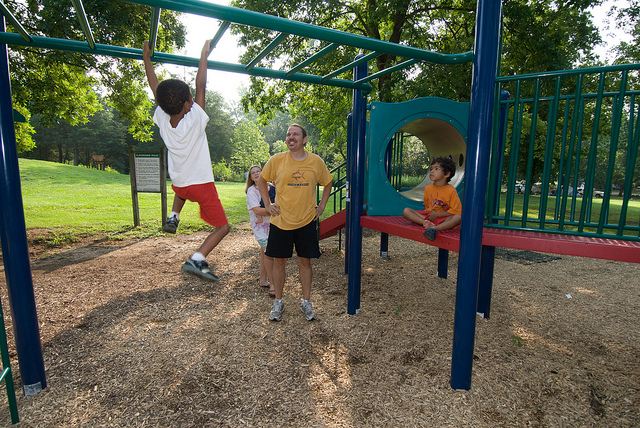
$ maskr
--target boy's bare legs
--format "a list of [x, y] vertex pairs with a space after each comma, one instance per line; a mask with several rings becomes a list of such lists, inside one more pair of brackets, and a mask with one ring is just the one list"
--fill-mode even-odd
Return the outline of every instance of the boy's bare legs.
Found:
[[186, 201], [186, 200], [181, 198], [177, 195], [174, 195], [174, 198], [172, 206], [172, 212], [180, 213]]
[[215, 229], [205, 240], [201, 246], [197, 251], [204, 255], [206, 257], [219, 243], [230, 231], [230, 227], [227, 223], [225, 225], [217, 227]]
[[425, 216], [421, 214], [416, 210], [406, 207], [408, 208], [404, 208], [403, 212], [403, 216], [413, 222], [422, 226], [423, 225], [425, 220]]
[[448, 230], [455, 227], [461, 223], [461, 215], [457, 214], [448, 217], [439, 224], [437, 225], [432, 222], [425, 220], [425, 224], [434, 229], [438, 231]]
[[179, 222], [179, 215], [181, 210], [185, 204], [186, 200], [181, 198], [175, 193], [174, 200], [172, 206], [172, 210], [164, 224], [162, 230], [167, 233], [176, 233]]

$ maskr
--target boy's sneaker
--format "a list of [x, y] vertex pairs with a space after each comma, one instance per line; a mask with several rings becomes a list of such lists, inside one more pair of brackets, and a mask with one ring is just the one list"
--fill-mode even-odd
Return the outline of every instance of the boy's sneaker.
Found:
[[272, 309], [270, 313], [269, 319], [272, 321], [280, 321], [284, 308], [284, 307], [283, 303], [281, 299], [276, 299], [274, 301]]
[[301, 306], [301, 310], [307, 320], [308, 321], [309, 321], [317, 319], [316, 313], [313, 309], [312, 304], [310, 300], [303, 300]]
[[174, 234], [176, 233], [179, 222], [179, 220], [174, 216], [168, 218], [163, 226], [163, 232]]
[[431, 241], [435, 240], [435, 238], [437, 234], [437, 230], [433, 228], [428, 228], [430, 229], [426, 229], [423, 233], [423, 236], [427, 239]]
[[219, 277], [214, 274], [210, 269], [206, 261], [196, 261], [190, 258], [189, 257], [182, 267], [183, 272], [191, 273], [204, 279], [212, 281], [218, 281]]

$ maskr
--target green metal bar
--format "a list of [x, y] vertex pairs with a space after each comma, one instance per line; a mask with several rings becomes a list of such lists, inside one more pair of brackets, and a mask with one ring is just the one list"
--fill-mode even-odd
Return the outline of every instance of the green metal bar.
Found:
[[[629, 201], [633, 190], [633, 181], [635, 165], [637, 160], [638, 152], [638, 147], [640, 144], [640, 102], [638, 105], [638, 110], [636, 110], [636, 98], [632, 95], [629, 102], [628, 138], [627, 143], [627, 156], [625, 168], [625, 181], [623, 187], [623, 201], [618, 228], [618, 235], [622, 235], [626, 221]], [[634, 121], [635, 123], [635, 132], [634, 129]]]
[[210, 43], [210, 50], [213, 50], [217, 45], [217, 44], [227, 30], [230, 26], [231, 23], [228, 21], [222, 21], [217, 32], [212, 39]]
[[570, 101], [565, 101], [564, 108], [563, 129], [562, 134], [559, 166], [558, 179], [558, 183], [559, 187], [556, 192], [556, 204], [554, 214], [554, 218], [559, 220], [559, 230], [563, 230], [564, 226], [566, 205], [568, 197], [574, 197], [574, 193], [578, 190], [574, 189], [571, 195], [569, 195], [569, 178], [568, 170], [570, 170], [570, 153], [567, 145], [568, 139], [571, 105]]
[[288, 77], [292, 75], [299, 70], [304, 68], [310, 64], [323, 57], [334, 50], [340, 46], [334, 43], [332, 43], [327, 46], [318, 52], [299, 64], [295, 66], [285, 74]]
[[364, 63], [381, 55], [381, 52], [372, 52], [336, 70], [324, 76], [322, 81], [327, 80], [340, 74], [345, 72], [350, 71], [359, 64]]
[[[584, 117], [586, 100], [582, 98], [579, 105], [577, 124], [578, 124], [576, 138], [576, 145], [574, 166], [575, 174], [574, 179], [575, 189], [579, 185], [580, 161], [582, 150], [582, 141], [584, 129]], [[575, 216], [577, 204], [577, 198], [572, 201], [571, 216], [571, 220], [575, 220]], [[586, 201], [584, 191], [584, 188], [581, 203], [583, 205]], [[581, 212], [584, 212], [585, 206], [582, 206]]]
[[534, 101], [531, 114], [531, 124], [526, 171], [526, 183], [523, 206], [522, 227], [526, 227], [527, 221], [529, 216], [528, 212], [533, 176], [533, 163], [535, 147], [535, 139], [537, 127], [539, 106], [540, 79], [536, 79], [535, 84]]
[[[26, 43], [19, 35], [12, 33], [0, 32], [0, 43], [51, 49], [58, 49], [86, 53], [97, 54], [138, 60], [142, 60], [142, 50], [138, 49], [96, 44], [96, 49], [92, 50], [83, 42], [33, 36], [33, 43]], [[219, 62], [208, 60], [209, 69], [270, 78], [339, 87], [351, 89], [357, 89], [370, 92], [372, 87], [368, 84], [362, 85], [356, 85], [353, 81], [341, 79], [330, 79], [323, 82], [321, 76], [297, 73], [287, 78], [283, 71], [256, 67], [247, 72], [244, 65]], [[156, 62], [167, 63], [197, 68], [200, 59], [156, 52], [152, 58]]]
[[360, 84], [365, 83], [396, 71], [407, 68], [421, 61], [416, 59], [411, 59], [382, 70], [370, 75], [365, 78], [357, 80], [355, 84]]
[[5, 17], [9, 22], [9, 23], [22, 37], [25, 41], [29, 42], [33, 41], [31, 37], [24, 28], [18, 21], [12, 13], [6, 6], [3, 1], [0, 1], [0, 11]]
[[10, 413], [11, 421], [14, 425], [19, 422], [19, 417], [15, 392], [14, 382], [13, 380], [9, 354], [3, 312], [0, 304], [0, 357], [3, 369], [0, 382], [4, 379]]
[[593, 196], [595, 172], [597, 157], [598, 135], [598, 131], [602, 107], [604, 87], [606, 76], [604, 71], [600, 73], [598, 94], [594, 111], [594, 117], [592, 126], [586, 178], [583, 196], [581, 213], [580, 215], [581, 223], [585, 221], [591, 222], [591, 212]]
[[[561, 76], [557, 76], [556, 81], [554, 100], [550, 105], [550, 109], [547, 124], [547, 131], [545, 151], [545, 161], [543, 167], [543, 175], [541, 193], [541, 199], [539, 213], [541, 221], [541, 228], [544, 229], [549, 195], [549, 188], [551, 172], [553, 166], [555, 139], [555, 131], [557, 126], [559, 102], [559, 97], [561, 90]], [[558, 193], [556, 189], [556, 194]]]
[[81, 0], [72, 0], [78, 16], [79, 21], [85, 35], [87, 42], [92, 50], [95, 49], [95, 42], [85, 11]]
[[520, 75], [504, 76], [500, 76], [496, 78], [496, 82], [504, 82], [517, 81], [550, 77], [554, 77], [559, 75], [566, 76], [578, 76], [586, 74], [595, 74], [604, 72], [608, 72], [630, 70], [636, 70], [640, 67], [640, 63], [635, 63], [631, 64], [624, 64], [609, 66], [590, 67], [568, 70], [553, 71]]
[[363, 49], [370, 51], [378, 51], [399, 57], [414, 58], [440, 64], [458, 64], [470, 62], [473, 58], [473, 51], [456, 54], [443, 54], [403, 45], [370, 38], [359, 35], [331, 29], [242, 9], [215, 4], [199, 0], [127, 0], [133, 3], [141, 4], [214, 18], [231, 22], [320, 40]]
[[513, 186], [508, 186], [507, 195], [507, 199], [505, 207], [505, 225], [509, 225], [510, 219], [513, 215], [515, 184], [517, 180], [517, 163], [519, 156], [519, 141], [521, 133], [522, 121], [523, 123], [522, 117], [524, 113], [524, 104], [520, 101], [521, 87], [521, 82], [517, 80], [514, 99], [513, 119], [511, 145], [509, 162], [508, 183], [513, 183]]
[[156, 44], [159, 25], [160, 15], [161, 10], [158, 8], [153, 8], [153, 10], [150, 22], [150, 30], [149, 43], [151, 56], [153, 56], [155, 52], [155, 48]]
[[280, 33], [275, 39], [271, 41], [267, 47], [266, 47], [254, 58], [245, 66], [246, 71], [250, 71], [256, 64], [272, 51], [290, 35], [286, 33]]
[[615, 167], [615, 162], [619, 140], [619, 136], [622, 119], [625, 94], [625, 90], [627, 85], [628, 71], [623, 71], [620, 84], [619, 95], [613, 98], [612, 111], [612, 119], [609, 157], [609, 161], [605, 183], [602, 207], [600, 212], [599, 227], [598, 232], [602, 232], [603, 224], [607, 222], [609, 211], [609, 207], [611, 196], [612, 184], [612, 178]]

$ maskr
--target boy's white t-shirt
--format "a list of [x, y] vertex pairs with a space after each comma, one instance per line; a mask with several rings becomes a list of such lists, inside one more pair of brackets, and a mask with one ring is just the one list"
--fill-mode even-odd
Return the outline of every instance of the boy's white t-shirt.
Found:
[[185, 187], [191, 185], [213, 182], [214, 180], [209, 149], [205, 131], [205, 127], [209, 120], [208, 116], [197, 103], [193, 103], [191, 110], [181, 119], [176, 128], [171, 127], [170, 117], [159, 105], [154, 111], [154, 122], [159, 128], [159, 132], [168, 151], [168, 171], [173, 184], [178, 187]]

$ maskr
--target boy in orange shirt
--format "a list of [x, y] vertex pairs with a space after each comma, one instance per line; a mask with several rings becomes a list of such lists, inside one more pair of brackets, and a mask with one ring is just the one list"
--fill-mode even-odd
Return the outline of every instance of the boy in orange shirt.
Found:
[[461, 222], [461, 203], [457, 191], [452, 185], [448, 184], [455, 174], [455, 165], [451, 159], [443, 157], [439, 157], [432, 160], [429, 174], [429, 178], [434, 182], [426, 187], [424, 193], [424, 211], [418, 211], [407, 207], [403, 211], [403, 216], [413, 222], [424, 226], [425, 230], [423, 234], [428, 240], [434, 240], [438, 231], [448, 230], [458, 226]]

